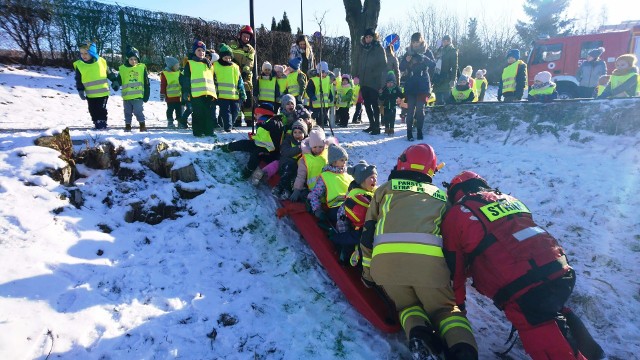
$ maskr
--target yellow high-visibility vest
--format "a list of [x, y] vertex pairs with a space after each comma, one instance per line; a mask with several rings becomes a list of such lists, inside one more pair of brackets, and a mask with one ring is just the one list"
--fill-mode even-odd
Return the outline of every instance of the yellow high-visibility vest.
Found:
[[[331, 81], [328, 75], [320, 81], [320, 77], [316, 76], [311, 79], [315, 87], [315, 95], [317, 100], [312, 102], [312, 108], [320, 108], [323, 106], [326, 110], [326, 108], [330, 107], [329, 94], [332, 92]], [[322, 83], [322, 92], [320, 87], [320, 83]], [[322, 101], [324, 105], [321, 104]]]
[[307, 185], [310, 191], [315, 187], [318, 177], [322, 172], [323, 167], [327, 164], [328, 158], [328, 153], [326, 148], [320, 155], [316, 156], [312, 154], [303, 154], [302, 158], [307, 168]]
[[468, 89], [463, 91], [459, 91], [455, 86], [453, 89], [452, 87], [451, 93], [456, 102], [458, 103], [463, 101], [466, 100], [473, 91], [474, 90], [470, 88]]
[[353, 98], [344, 100], [344, 96], [348, 93], [348, 91], [352, 89], [351, 85], [347, 86], [340, 86], [338, 89], [338, 95], [339, 99], [338, 103], [339, 107], [350, 107], [352, 99]]
[[[613, 90], [620, 86], [628, 80], [634, 77], [638, 77], [638, 73], [632, 72], [624, 75], [611, 75], [610, 80], [610, 81], [611, 90]], [[627, 97], [635, 96], [637, 94], [629, 94], [628, 92], [624, 92]], [[636, 87], [636, 91], [637, 93], [638, 86]], [[621, 94], [616, 95], [621, 97]]]
[[234, 100], [238, 100], [239, 98], [238, 84], [240, 79], [240, 70], [237, 64], [233, 63], [229, 66], [225, 66], [216, 61], [213, 66], [217, 85], [218, 99]]
[[146, 68], [146, 64], [139, 63], [135, 66], [129, 66], [121, 65], [119, 68], [119, 73], [122, 80], [122, 96], [123, 100], [127, 100], [140, 99], [144, 97], [144, 75]]
[[357, 85], [354, 84], [353, 87], [353, 97], [352, 104], [356, 104], [359, 96], [360, 90], [360, 86], [359, 84]]
[[81, 76], [81, 81], [85, 89], [86, 98], [95, 98], [109, 96], [109, 87], [107, 79], [107, 71], [108, 67], [105, 58], [99, 57], [94, 63], [86, 63], [82, 60], [78, 60], [73, 63], [74, 68], [80, 72]]
[[287, 92], [291, 95], [295, 97], [296, 97], [300, 95], [300, 89], [301, 91], [298, 81], [298, 72], [294, 72], [287, 75]]
[[[516, 78], [519, 64], [526, 64], [522, 60], [518, 60], [503, 69], [502, 78], [503, 83], [502, 90], [502, 94], [510, 92], [516, 92]], [[527, 74], [526, 65], [525, 66], [525, 79], [527, 78]], [[523, 85], [526, 86], [526, 84]]]
[[266, 101], [275, 102], [275, 91], [277, 83], [275, 76], [270, 79], [263, 79], [261, 75], [258, 81], [259, 91], [258, 101]]
[[285, 78], [277, 78], [276, 80], [280, 96], [282, 96], [285, 92], [287, 88], [287, 84], [288, 80], [285, 76]]
[[556, 88], [556, 84], [552, 84], [551, 86], [546, 87], [542, 89], [538, 89], [532, 88], [528, 93], [528, 95], [532, 96], [539, 95], [552, 95]]
[[215, 99], [217, 98], [215, 85], [214, 82], [214, 66], [209, 67], [204, 63], [196, 61], [190, 60], [188, 62], [190, 67], [191, 75], [190, 81], [191, 85], [191, 97], [194, 98], [205, 96], [211, 96]]
[[178, 71], [161, 71], [165, 77], [167, 82], [166, 91], [166, 97], [181, 97], [181, 86], [179, 82], [179, 78], [180, 72]]
[[474, 82], [474, 90], [476, 95], [476, 99], [473, 101], [475, 102], [479, 101], [479, 98], [481, 94], [482, 90], [482, 86], [484, 83], [485, 87], [485, 92], [488, 88], [488, 82], [486, 78], [481, 78], [483, 79], [476, 78]]
[[326, 188], [326, 193], [325, 202], [329, 208], [333, 208], [338, 207], [345, 201], [348, 190], [349, 184], [354, 180], [352, 176], [346, 173], [336, 173], [329, 171], [323, 171], [320, 176], [324, 181]]

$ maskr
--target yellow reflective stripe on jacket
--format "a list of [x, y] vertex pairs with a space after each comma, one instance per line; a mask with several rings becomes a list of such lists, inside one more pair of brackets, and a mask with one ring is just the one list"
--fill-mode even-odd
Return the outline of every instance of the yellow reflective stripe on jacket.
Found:
[[425, 320], [426, 323], [431, 324], [430, 320], [422, 307], [416, 305], [405, 309], [399, 314], [401, 324], [404, 330], [407, 319], [411, 316], [416, 316], [421, 318]]
[[363, 256], [362, 257], [362, 266], [365, 267], [369, 267], [370, 269], [371, 258]]
[[235, 100], [239, 100], [239, 94], [238, 85], [240, 78], [240, 68], [235, 64], [228, 66], [221, 65], [218, 61], [213, 64], [215, 78], [217, 82], [217, 90], [219, 99]]
[[275, 102], [276, 78], [274, 77], [268, 80], [261, 77], [258, 82], [259, 88], [259, 95], [258, 100], [263, 101], [268, 101]]
[[107, 71], [108, 67], [105, 58], [99, 57], [94, 63], [86, 63], [82, 60], [78, 60], [73, 63], [74, 68], [80, 72], [81, 77], [81, 81], [85, 89], [85, 93], [88, 98], [93, 98], [109, 96], [109, 88], [107, 80]]
[[390, 208], [390, 204], [393, 196], [393, 194], [386, 194], [381, 208], [380, 213], [379, 219], [376, 224], [376, 228], [375, 233], [376, 236], [384, 233], [384, 226], [386, 217], [388, 212]]
[[443, 242], [442, 237], [438, 236], [434, 234], [420, 233], [391, 233], [389, 234], [380, 234], [375, 236], [373, 244], [374, 247], [382, 244], [397, 243], [411, 243], [434, 246], [442, 247]]
[[374, 247], [372, 257], [373, 258], [378, 255], [385, 254], [395, 253], [410, 254], [423, 255], [437, 257], [444, 257], [442, 248], [438, 246], [430, 245], [407, 243], [383, 243]]
[[161, 71], [165, 77], [167, 82], [166, 91], [166, 97], [181, 97], [181, 87], [179, 82], [179, 78], [180, 72], [178, 71]]
[[[331, 82], [329, 76], [327, 76], [320, 81], [320, 77], [316, 76], [311, 79], [315, 87], [315, 95], [317, 100], [312, 102], [312, 108], [320, 108], [324, 105], [324, 108], [328, 108], [330, 106], [329, 99], [329, 95], [331, 92]], [[320, 83], [322, 83], [322, 90], [321, 92]], [[324, 104], [322, 105], [321, 102]]]
[[466, 317], [460, 316], [455, 316], [455, 315], [445, 319], [440, 322], [439, 329], [439, 333], [441, 337], [444, 337], [447, 332], [452, 329], [457, 327], [462, 328], [471, 333], [473, 333], [470, 323]]
[[539, 95], [552, 95], [556, 88], [556, 84], [551, 84], [553, 85], [540, 89], [533, 88], [527, 93], [532, 96]]
[[307, 168], [307, 185], [310, 191], [315, 187], [318, 177], [322, 172], [323, 167], [327, 164], [327, 150], [325, 149], [321, 155], [315, 156], [311, 154], [304, 154], [302, 157], [305, 164]]
[[213, 98], [217, 98], [215, 85], [214, 82], [214, 70], [213, 66], [209, 67], [204, 63], [191, 60], [188, 61], [190, 67], [191, 73], [190, 84], [191, 82], [191, 96], [194, 98], [204, 96], [212, 96]]
[[471, 93], [472, 93], [473, 89], [470, 88], [461, 92], [454, 87], [451, 92], [452, 95], [456, 101], [457, 102], [459, 102], [468, 98]]
[[144, 73], [146, 69], [145, 64], [139, 63], [135, 66], [128, 67], [122, 64], [119, 68], [119, 72], [122, 83], [122, 96], [123, 100], [142, 99], [144, 95]]
[[287, 75], [287, 82], [286, 84], [288, 93], [295, 97], [296, 96], [300, 95], [300, 87], [298, 83], [298, 72], [294, 72]]
[[[360, 188], [354, 188], [347, 194], [346, 199], [350, 199], [360, 206], [369, 207], [369, 205], [363, 202], [357, 198], [357, 195], [367, 195], [373, 198], [373, 191], [368, 191], [364, 189]], [[362, 220], [353, 212], [351, 208], [345, 206], [344, 209], [346, 213], [347, 213], [354, 219], [358, 222]]]
[[517, 200], [511, 202], [503, 199], [480, 207], [480, 211], [485, 215], [490, 222], [492, 222], [507, 216], [519, 213], [530, 213], [529, 209], [521, 201]]
[[329, 171], [324, 171], [320, 175], [325, 184], [326, 192], [325, 202], [329, 208], [334, 208], [340, 206], [345, 200], [349, 185], [353, 181], [353, 177], [345, 172], [339, 174]]
[[518, 67], [520, 64], [524, 64], [523, 60], [518, 60], [503, 69], [502, 78], [503, 83], [502, 92], [503, 94], [509, 92], [515, 92], [516, 88], [516, 79]]

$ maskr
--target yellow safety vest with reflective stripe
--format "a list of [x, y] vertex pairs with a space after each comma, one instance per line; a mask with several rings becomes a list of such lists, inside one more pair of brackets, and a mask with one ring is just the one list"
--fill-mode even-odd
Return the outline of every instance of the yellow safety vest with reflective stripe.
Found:
[[[373, 196], [375, 189], [372, 191], [368, 191], [364, 189], [360, 188], [353, 188], [346, 196], [345, 200], [350, 199], [359, 205], [369, 208], [369, 204], [366, 204], [360, 201], [357, 197], [359, 195], [365, 195], [370, 197], [374, 197]], [[353, 218], [357, 221], [364, 220], [357, 217], [357, 216], [349, 207], [345, 206], [344, 208], [345, 212], [349, 214]]]
[[596, 89], [597, 93], [597, 96], [599, 96], [603, 93], [606, 88], [606, 85], [597, 85]]
[[356, 104], [359, 96], [360, 90], [360, 86], [359, 84], [357, 85], [354, 84], [353, 87], [353, 97], [352, 104]]
[[287, 80], [286, 84], [287, 92], [293, 96], [295, 97], [299, 95], [300, 95], [300, 87], [298, 81], [298, 72], [294, 72], [287, 75]]
[[556, 84], [551, 84], [553, 85], [540, 89], [532, 88], [528, 93], [529, 96], [542, 95], [552, 95], [556, 88]]
[[467, 99], [469, 96], [473, 91], [474, 90], [470, 88], [464, 91], [460, 91], [455, 88], [452, 88], [451, 93], [456, 102], [461, 102]]
[[[516, 88], [516, 78], [519, 64], [524, 64], [523, 60], [518, 60], [503, 69], [502, 78], [503, 85], [502, 88], [502, 93], [504, 94], [510, 92], [515, 92]], [[525, 80], [527, 74], [525, 69]]]
[[216, 90], [214, 82], [214, 66], [209, 67], [204, 63], [196, 61], [190, 60], [188, 62], [190, 67], [191, 75], [190, 81], [191, 85], [191, 97], [194, 98], [205, 96], [211, 96], [215, 99], [217, 98], [216, 94]]
[[474, 79], [474, 91], [476, 95], [476, 97], [473, 102], [478, 102], [480, 96], [482, 92], [482, 86], [484, 83], [485, 87], [485, 92], [488, 88], [488, 82], [486, 78], [482, 78], [482, 79], [478, 78]]
[[181, 86], [179, 82], [179, 78], [180, 72], [178, 71], [161, 71], [165, 77], [167, 82], [166, 91], [166, 97], [181, 97]]
[[213, 66], [215, 77], [217, 84], [218, 99], [234, 100], [238, 100], [239, 98], [238, 84], [240, 79], [240, 70], [237, 64], [233, 63], [229, 66], [225, 66], [216, 61]]
[[74, 68], [80, 72], [81, 76], [81, 81], [85, 89], [86, 98], [95, 98], [109, 96], [109, 88], [107, 78], [107, 71], [108, 67], [105, 58], [99, 57], [94, 63], [86, 63], [82, 60], [78, 60], [73, 63]]
[[328, 154], [326, 148], [320, 155], [316, 156], [309, 153], [307, 154], [303, 154], [302, 158], [307, 168], [307, 185], [310, 191], [315, 187], [318, 177], [322, 172], [323, 167], [327, 164], [328, 158]]
[[[258, 147], [262, 147], [266, 149], [270, 152], [275, 151], [275, 146], [271, 136], [270, 132], [265, 129], [261, 126], [257, 128], [256, 133], [252, 138], [254, 142]], [[272, 120], [270, 118], [267, 122]]]
[[351, 85], [347, 86], [340, 86], [338, 89], [338, 93], [339, 99], [338, 103], [339, 107], [343, 108], [344, 107], [350, 107], [350, 106], [352, 99], [344, 99], [345, 95], [349, 92], [348, 91], [352, 89]]
[[280, 96], [282, 96], [285, 92], [287, 88], [287, 84], [288, 80], [285, 76], [285, 78], [277, 78], [276, 80], [279, 91]]
[[353, 177], [345, 172], [343, 173], [336, 173], [329, 171], [323, 171], [320, 176], [324, 181], [326, 188], [326, 193], [325, 202], [329, 208], [339, 207], [345, 201], [348, 190], [349, 184], [353, 181]]
[[146, 69], [146, 64], [139, 63], [135, 66], [128, 67], [122, 64], [119, 68], [119, 73], [122, 80], [122, 96], [123, 100], [140, 99], [144, 97], [144, 73]]
[[[317, 100], [312, 102], [312, 108], [322, 108], [321, 101], [324, 103], [324, 108], [330, 107], [329, 96], [332, 90], [331, 81], [328, 75], [320, 81], [320, 77], [316, 76], [311, 79], [314, 85], [315, 89], [315, 95]], [[322, 93], [320, 90], [320, 83], [322, 83]]]
[[[611, 91], [612, 90], [613, 90], [624, 83], [628, 80], [634, 77], [638, 76], [639, 75], [631, 71], [631, 73], [623, 75], [611, 75], [610, 80]], [[629, 97], [634, 96], [637, 94], [630, 94], [627, 92], [625, 92], [625, 95]], [[615, 96], [619, 96], [622, 94], [619, 94]], [[637, 88], [636, 86], [636, 90], [637, 92]]]
[[266, 101], [275, 102], [276, 79], [274, 76], [270, 79], [263, 79], [262, 76], [259, 78], [258, 85], [259, 92], [258, 101]]

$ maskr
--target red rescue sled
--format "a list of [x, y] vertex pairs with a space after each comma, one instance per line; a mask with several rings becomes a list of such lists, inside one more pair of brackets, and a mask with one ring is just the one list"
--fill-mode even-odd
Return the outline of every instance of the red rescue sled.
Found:
[[316, 218], [310, 213], [306, 211], [305, 204], [288, 201], [282, 201], [282, 208], [278, 210], [278, 216], [289, 216], [302, 236], [307, 242], [329, 275], [351, 304], [357, 310], [373, 325], [382, 331], [388, 333], [394, 333], [401, 330], [395, 310], [391, 302], [384, 294], [380, 288], [366, 288], [361, 281], [361, 275], [357, 267], [340, 265], [338, 254], [333, 244], [328, 238], [325, 232], [318, 226]]

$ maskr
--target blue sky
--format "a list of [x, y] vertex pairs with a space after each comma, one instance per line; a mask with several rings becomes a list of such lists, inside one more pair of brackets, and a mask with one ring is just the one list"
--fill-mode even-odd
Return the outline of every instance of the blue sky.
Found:
[[[216, 20], [226, 23], [249, 24], [249, 0], [240, 0], [224, 1], [218, 0], [193, 2], [145, 0], [119, 0], [116, 2], [122, 6], [131, 6], [198, 17], [208, 20]], [[506, 1], [502, 0], [453, 0], [446, 2], [438, 1], [434, 2], [437, 6], [442, 5], [466, 18], [484, 14], [488, 19], [512, 19], [512, 21], [525, 18], [522, 9], [523, 0]], [[348, 27], [345, 20], [345, 12], [342, 0], [302, 0], [304, 17], [304, 32], [308, 34], [318, 30], [318, 27], [314, 20], [315, 15], [327, 11], [325, 34], [329, 36], [348, 35]], [[604, 4], [608, 14], [608, 23], [618, 23], [625, 20], [640, 20], [640, 2], [627, 0], [572, 0], [569, 12], [572, 17], [583, 17], [587, 8], [592, 13], [599, 13]], [[293, 30], [300, 26], [300, 0], [254, 0], [256, 26], [263, 23], [269, 28], [272, 17], [281, 18], [284, 11], [287, 11]], [[416, 3], [425, 3], [425, 0], [382, 0], [380, 24], [390, 21], [400, 21], [408, 15]], [[115, 3], [115, 0], [107, 0], [106, 2]]]

